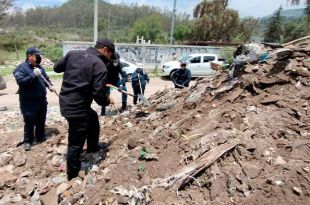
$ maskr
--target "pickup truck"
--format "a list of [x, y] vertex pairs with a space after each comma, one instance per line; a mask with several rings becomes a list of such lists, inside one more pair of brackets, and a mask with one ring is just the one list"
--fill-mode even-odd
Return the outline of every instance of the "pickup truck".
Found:
[[166, 77], [171, 77], [173, 72], [179, 68], [180, 66], [180, 62], [187, 62], [187, 68], [191, 71], [192, 77], [195, 77], [206, 76], [214, 74], [215, 72], [216, 71], [211, 68], [211, 62], [218, 64], [223, 64], [223, 61], [219, 60], [217, 55], [213, 54], [204, 53], [201, 53], [197, 54], [189, 54], [182, 58], [177, 61], [173, 61], [167, 62], [163, 65], [162, 72], [161, 76]]

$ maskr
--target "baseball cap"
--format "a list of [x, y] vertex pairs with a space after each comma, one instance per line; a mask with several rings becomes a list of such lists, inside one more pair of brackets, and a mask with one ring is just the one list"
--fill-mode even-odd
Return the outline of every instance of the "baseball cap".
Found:
[[42, 55], [42, 54], [38, 49], [34, 47], [29, 47], [31, 48], [27, 48], [26, 53], [26, 55], [31, 55], [35, 54], [38, 55]]
[[110, 51], [114, 53], [115, 51], [115, 46], [113, 42], [109, 39], [100, 39], [96, 41], [96, 45], [98, 45], [102, 47], [106, 47], [109, 48]]
[[186, 65], [188, 64], [184, 61], [180, 62], [180, 65]]

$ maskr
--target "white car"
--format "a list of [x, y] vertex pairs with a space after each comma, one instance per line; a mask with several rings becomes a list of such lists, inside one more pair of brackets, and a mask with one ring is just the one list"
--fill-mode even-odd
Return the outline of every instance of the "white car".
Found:
[[121, 58], [120, 61], [121, 66], [122, 70], [126, 72], [127, 77], [127, 81], [129, 81], [130, 83], [132, 75], [138, 67], [138, 65], [134, 63], [127, 61], [126, 60]]
[[219, 64], [220, 64], [224, 63], [218, 60], [218, 56], [214, 54], [202, 53], [198, 54], [191, 54], [186, 56], [182, 58], [177, 61], [174, 61], [166, 62], [163, 66], [161, 75], [167, 77], [171, 77], [174, 71], [180, 68], [180, 62], [186, 62], [187, 64], [187, 68], [191, 71], [192, 77], [197, 77], [211, 75], [215, 73], [215, 72], [216, 71], [211, 68], [211, 63], [209, 62], [213, 62]]

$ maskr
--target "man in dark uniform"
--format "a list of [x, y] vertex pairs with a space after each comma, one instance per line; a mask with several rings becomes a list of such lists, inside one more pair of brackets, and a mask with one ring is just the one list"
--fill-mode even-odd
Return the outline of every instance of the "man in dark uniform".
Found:
[[60, 106], [62, 115], [67, 119], [69, 125], [69, 129], [67, 157], [67, 175], [69, 180], [77, 176], [81, 166], [80, 156], [83, 150], [84, 143], [87, 139], [87, 153], [93, 153], [98, 151], [99, 137], [100, 127], [97, 113], [90, 107], [94, 99], [96, 103], [102, 106], [110, 103], [114, 103], [113, 99], [109, 97], [109, 93], [106, 87], [107, 79], [107, 64], [110, 60], [115, 50], [115, 47], [112, 41], [108, 39], [101, 39], [96, 42], [95, 47], [91, 47], [85, 50], [75, 51], [71, 51], [54, 66], [54, 71], [58, 73], [64, 72], [63, 81], [60, 96]]
[[[120, 57], [118, 53], [116, 51], [112, 57], [112, 59], [109, 63], [107, 67], [108, 71], [108, 78], [107, 83], [115, 86], [118, 87], [118, 90], [122, 90], [127, 91], [126, 84], [127, 80], [127, 76], [125, 71], [122, 70], [122, 67], [120, 61]], [[123, 111], [127, 109], [127, 95], [123, 93], [122, 94], [122, 105], [121, 110]], [[105, 114], [105, 112], [106, 106], [102, 106], [101, 115], [102, 116], [106, 115]]]
[[180, 68], [173, 73], [171, 79], [173, 82], [175, 86], [175, 88], [182, 88], [189, 87], [189, 84], [191, 80], [191, 72], [190, 70], [186, 68], [186, 62], [181, 62], [180, 64]]
[[[41, 54], [39, 50], [33, 47], [26, 49], [26, 60], [16, 68], [13, 74], [19, 86], [19, 92], [18, 90], [20, 104], [20, 108], [24, 119], [24, 147], [25, 151], [29, 151], [33, 143], [37, 142], [41, 142], [45, 140], [45, 123], [46, 119], [47, 107], [46, 89], [47, 85], [43, 79], [39, 76], [41, 75], [46, 78], [49, 82], [51, 84], [48, 77], [45, 72], [44, 68], [40, 66], [41, 60]], [[34, 127], [35, 129], [35, 134], [36, 140], [35, 142], [34, 135]]]
[[135, 97], [133, 99], [133, 104], [136, 105], [137, 103], [138, 98], [138, 94], [142, 94], [144, 95], [145, 88], [147, 83], [149, 83], [150, 80], [147, 74], [143, 70], [143, 68], [137, 68], [135, 72], [132, 75], [132, 86], [134, 93]]

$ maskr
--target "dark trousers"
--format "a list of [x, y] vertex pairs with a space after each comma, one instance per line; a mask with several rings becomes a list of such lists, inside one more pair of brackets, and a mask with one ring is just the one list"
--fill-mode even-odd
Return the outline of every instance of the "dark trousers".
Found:
[[[127, 105], [127, 94], [122, 93], [122, 108], [125, 108]], [[105, 115], [106, 106], [102, 106], [101, 111], [101, 115]], [[127, 91], [127, 89], [126, 85], [123, 85], [122, 88], [123, 91]], [[117, 86], [120, 87], [120, 83], [118, 83]]]
[[23, 115], [24, 121], [24, 143], [33, 143], [34, 139], [34, 135], [35, 136], [37, 141], [42, 141], [45, 137], [45, 126], [47, 109], [47, 105], [46, 101], [41, 103], [34, 103], [30, 105], [31, 104], [23, 103], [21, 105], [21, 110]]
[[[141, 92], [140, 85], [136, 86], [138, 85], [133, 85], [133, 91], [135, 96], [133, 98], [133, 104], [136, 105], [138, 100], [138, 94], [141, 94]], [[143, 85], [141, 86], [142, 88], [142, 93], [144, 94], [145, 89], [145, 85]], [[140, 99], [139, 100], [140, 102]]]
[[99, 134], [100, 130], [98, 116], [94, 110], [90, 109], [87, 117], [81, 118], [67, 118], [69, 126], [69, 131], [67, 157], [67, 174], [69, 180], [73, 178], [78, 176], [78, 173], [81, 167], [81, 163], [80, 158], [86, 139], [87, 141], [87, 152], [89, 153], [98, 152]]

